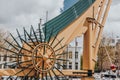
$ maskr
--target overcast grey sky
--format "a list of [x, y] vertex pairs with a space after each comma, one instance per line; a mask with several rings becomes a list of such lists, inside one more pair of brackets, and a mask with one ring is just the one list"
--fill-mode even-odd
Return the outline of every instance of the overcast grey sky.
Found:
[[20, 29], [20, 32], [23, 26], [27, 28], [31, 26], [29, 25], [33, 25], [36, 29], [40, 18], [44, 19], [45, 20], [46, 15], [46, 11], [48, 11], [49, 15], [48, 15], [49, 17], [48, 18], [50, 19], [54, 17], [60, 13], [60, 8], [64, 7], [63, 6], [63, 0], [0, 0], [0, 28], [2, 28], [6, 29], [12, 33], [14, 33], [16, 28]]
[[[0, 28], [3, 28], [8, 30], [13, 33], [13, 31], [14, 33], [16, 28], [17, 28], [21, 30], [23, 26], [27, 28], [31, 26], [29, 25], [33, 25], [36, 29], [37, 27], [37, 23], [38, 23], [40, 18], [44, 19], [45, 21], [46, 11], [50, 12], [49, 13], [48, 18], [50, 19], [54, 17], [59, 14], [60, 14], [60, 8], [64, 7], [63, 6], [63, 0], [0, 0]], [[120, 35], [120, 15], [119, 17], [120, 11], [120, 0], [113, 0], [113, 1], [109, 14], [105, 27], [104, 32], [112, 32], [119, 33]]]
[[112, 3], [109, 13], [106, 23], [104, 30], [104, 32], [114, 33], [112, 34], [119, 36], [120, 36], [120, 0], [113, 0]]

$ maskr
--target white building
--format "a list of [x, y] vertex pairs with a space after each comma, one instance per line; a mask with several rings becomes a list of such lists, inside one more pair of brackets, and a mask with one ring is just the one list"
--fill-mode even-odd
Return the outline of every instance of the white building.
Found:
[[[72, 45], [68, 45], [64, 52], [66, 54], [63, 55], [63, 59], [69, 60], [67, 61], [63, 61], [63, 64], [64, 68], [63, 69], [77, 70], [80, 70], [81, 68], [81, 63], [82, 49], [82, 45], [81, 47], [75, 39], [71, 44]], [[61, 62], [61, 64], [62, 64], [62, 63]]]
[[68, 46], [67, 49], [68, 54], [68, 58], [69, 62], [67, 62], [67, 69], [76, 70], [80, 70], [81, 66], [80, 68], [81, 62], [81, 58], [82, 48], [81, 47], [77, 47], [76, 45], [76, 47]]
[[116, 46], [117, 43], [120, 43], [120, 37], [116, 36], [118, 37], [112, 38], [110, 46], [111, 45], [112, 46]]

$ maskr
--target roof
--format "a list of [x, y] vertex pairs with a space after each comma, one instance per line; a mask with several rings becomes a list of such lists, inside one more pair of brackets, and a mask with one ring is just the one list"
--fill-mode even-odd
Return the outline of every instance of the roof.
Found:
[[[71, 7], [65, 11], [61, 14], [51, 20], [50, 20], [44, 24], [45, 27], [43, 28], [44, 34], [46, 34], [47, 39], [50, 35], [51, 30], [52, 32], [52, 36], [54, 36], [58, 33], [65, 28], [72, 22], [77, 18], [83, 14], [94, 2], [96, 0], [80, 0]], [[46, 32], [45, 30], [46, 27]]]

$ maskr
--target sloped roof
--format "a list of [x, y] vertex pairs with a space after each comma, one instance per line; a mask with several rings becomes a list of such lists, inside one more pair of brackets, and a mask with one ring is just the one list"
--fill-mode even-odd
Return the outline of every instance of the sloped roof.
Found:
[[[78, 2], [68, 9], [61, 14], [51, 20], [44, 24], [45, 27], [43, 28], [44, 34], [46, 31], [46, 37], [48, 37], [49, 36], [51, 31], [53, 30], [52, 34], [53, 32], [52, 36], [54, 36], [66, 27], [77, 18], [83, 14], [94, 2], [96, 0], [79, 0]], [[45, 28], [46, 26], [46, 30], [45, 32]]]

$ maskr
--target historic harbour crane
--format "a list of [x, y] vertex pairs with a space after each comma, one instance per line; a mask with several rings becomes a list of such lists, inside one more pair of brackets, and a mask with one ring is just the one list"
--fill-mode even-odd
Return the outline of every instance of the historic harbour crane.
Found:
[[[88, 73], [89, 76], [93, 76], [91, 75], [94, 71], [94, 69], [97, 55], [98, 49], [100, 43], [101, 37], [106, 19], [108, 14], [109, 9], [111, 4], [111, 0], [80, 0], [70, 8], [61, 14], [49, 21], [44, 24], [44, 28], [41, 28], [39, 24], [39, 29], [37, 30], [37, 34], [32, 25], [31, 29], [29, 34], [25, 28], [23, 28], [24, 32], [24, 36], [21, 36], [18, 30], [17, 29], [18, 39], [17, 39], [11, 34], [10, 33], [12, 40], [13, 38], [13, 43], [6, 40], [5, 41], [9, 46], [8, 48], [2, 47], [0, 47], [1, 48], [7, 51], [8, 53], [10, 53], [5, 56], [13, 59], [9, 61], [1, 64], [4, 64], [8, 67], [4, 69], [0, 69], [0, 76], [9, 76], [8, 79], [9, 79], [13, 76], [18, 76], [22, 77], [23, 80], [28, 80], [34, 78], [35, 80], [40, 79], [45, 80], [49, 80], [49, 79], [53, 80], [53, 75], [56, 79], [60, 80], [59, 76], [66, 78], [66, 76], [88, 76], [84, 73]], [[63, 52], [63, 51], [70, 42], [75, 38], [75, 37], [83, 35], [84, 36], [83, 53], [83, 70], [61, 70], [56, 67], [56, 65], [63, 67], [62, 65], [57, 62], [59, 61], [67, 61], [69, 60], [62, 59], [61, 55], [65, 54], [61, 52]], [[94, 79], [89, 77], [85, 77], [81, 79], [84, 80], [92, 80]]]

